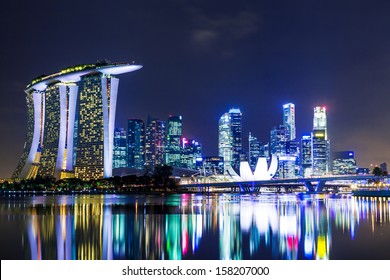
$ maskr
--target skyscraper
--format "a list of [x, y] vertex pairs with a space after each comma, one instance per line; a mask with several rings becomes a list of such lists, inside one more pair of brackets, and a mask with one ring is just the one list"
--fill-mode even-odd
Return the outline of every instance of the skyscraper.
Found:
[[166, 122], [149, 116], [148, 119], [146, 128], [145, 133], [145, 165], [150, 168], [153, 169], [155, 165], [161, 165], [165, 163], [165, 159], [164, 158], [165, 154], [166, 140]]
[[325, 130], [320, 130], [316, 129], [318, 130], [313, 130], [312, 137], [312, 174], [315, 176], [322, 176], [328, 173], [328, 147], [327, 142], [325, 138]]
[[167, 136], [166, 157], [166, 164], [170, 166], [178, 166], [178, 168], [181, 164], [181, 147], [180, 142], [182, 135], [182, 117], [180, 116], [170, 116], [168, 120]]
[[254, 171], [259, 157], [262, 156], [264, 156], [264, 152], [263, 155], [261, 152], [263, 147], [262, 147], [260, 142], [256, 137], [252, 136], [251, 132], [249, 132], [249, 138], [248, 136], [249, 146], [249, 151], [248, 156], [249, 164], [252, 170], [253, 171]]
[[278, 169], [276, 177], [283, 178], [293, 178], [299, 175], [300, 166], [299, 165], [299, 144], [296, 140], [295, 115], [295, 105], [291, 103], [283, 104], [283, 124], [273, 128], [271, 131], [270, 148], [271, 154], [278, 156]]
[[57, 73], [46, 76], [41, 76], [33, 80], [25, 89], [28, 109], [28, 119], [27, 136], [22, 155], [18, 165], [13, 175], [14, 178], [33, 178], [38, 174], [42, 176], [53, 176], [57, 179], [72, 176], [82, 179], [97, 179], [111, 176], [113, 164], [113, 144], [116, 104], [119, 80], [116, 75], [134, 71], [139, 69], [143, 66], [119, 63], [111, 63], [105, 61], [94, 64], [79, 65], [63, 69]]
[[312, 174], [312, 136], [310, 135], [303, 135], [301, 141], [301, 158], [300, 156], [301, 164], [301, 176], [306, 177], [310, 177]]
[[127, 152], [128, 156], [127, 161], [127, 166], [131, 168], [144, 169], [145, 159], [145, 129], [144, 122], [139, 119], [128, 119], [127, 138]]
[[239, 170], [241, 154], [242, 154], [242, 114], [239, 108], [233, 108], [229, 110], [231, 124], [232, 150], [232, 166], [235, 170]]
[[232, 166], [233, 155], [232, 150], [232, 140], [231, 119], [229, 113], [224, 113], [221, 117], [219, 121], [219, 126], [218, 143], [219, 157], [222, 157], [224, 162], [224, 167], [225, 173], [228, 168]]
[[326, 107], [316, 106], [318, 107], [314, 107], [313, 128], [312, 137], [312, 175], [317, 176], [322, 176], [327, 174], [330, 170], [330, 142], [327, 135]]
[[332, 172], [335, 175], [337, 175], [356, 174], [356, 166], [355, 153], [352, 151], [339, 151], [341, 152], [337, 152], [333, 153], [333, 157]]
[[123, 128], [115, 128], [114, 135], [114, 141], [113, 162], [113, 168], [122, 168], [127, 167], [127, 157], [126, 136], [126, 130]]
[[278, 178], [292, 178], [296, 176], [297, 171], [298, 149], [298, 144], [294, 141], [290, 141], [290, 136], [289, 127], [286, 125], [280, 125], [271, 129], [270, 150], [272, 155], [278, 156], [278, 170], [276, 176]]
[[242, 115], [240, 109], [236, 108], [231, 108], [228, 113], [224, 113], [221, 117], [219, 121], [219, 143], [218, 141], [219, 156], [224, 158], [224, 165], [225, 171], [231, 167], [238, 171], [239, 169], [241, 158], [244, 156], [242, 150]]
[[295, 117], [295, 105], [291, 103], [289, 103], [283, 105], [283, 124], [287, 126], [289, 131], [289, 140], [295, 140], [296, 136]]
[[327, 126], [326, 111], [326, 107], [324, 106], [318, 106], [314, 107], [313, 130], [324, 130], [325, 132], [325, 139], [327, 139]]
[[196, 170], [196, 160], [202, 157], [202, 148], [201, 144], [197, 141], [192, 139], [188, 139], [183, 137], [181, 140], [181, 159], [180, 157], [181, 162], [180, 167], [185, 168]]

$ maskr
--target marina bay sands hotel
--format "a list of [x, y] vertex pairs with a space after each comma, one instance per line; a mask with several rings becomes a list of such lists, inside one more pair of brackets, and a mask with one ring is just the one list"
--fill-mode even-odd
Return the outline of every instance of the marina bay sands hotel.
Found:
[[38, 77], [25, 87], [28, 113], [27, 135], [22, 154], [17, 167], [12, 176], [14, 178], [32, 179], [38, 175], [43, 177], [52, 176], [57, 179], [74, 177], [86, 180], [93, 179], [107, 178], [112, 176], [113, 142], [116, 108], [119, 80], [116, 76], [120, 74], [131, 72], [140, 69], [141, 65], [122, 63], [111, 63], [105, 61], [94, 64], [88, 64], [75, 66], [64, 69], [57, 73], [51, 75]]

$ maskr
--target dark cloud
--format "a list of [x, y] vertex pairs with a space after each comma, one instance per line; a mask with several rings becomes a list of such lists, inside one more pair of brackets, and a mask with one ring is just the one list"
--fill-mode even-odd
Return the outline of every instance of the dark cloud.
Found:
[[194, 24], [194, 29], [192, 32], [191, 41], [194, 49], [203, 52], [208, 52], [215, 51], [222, 48], [222, 52], [233, 54], [234, 43], [238, 42], [243, 39], [256, 33], [259, 29], [259, 19], [257, 14], [247, 11], [241, 11], [237, 12], [232, 15], [224, 15], [210, 16], [198, 10], [192, 10], [192, 20]]

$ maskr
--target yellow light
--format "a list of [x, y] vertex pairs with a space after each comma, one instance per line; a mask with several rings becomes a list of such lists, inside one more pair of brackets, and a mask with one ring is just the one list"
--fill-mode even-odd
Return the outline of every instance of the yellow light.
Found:
[[325, 236], [319, 236], [317, 240], [317, 255], [320, 259], [324, 259], [322, 258], [326, 257], [326, 241]]

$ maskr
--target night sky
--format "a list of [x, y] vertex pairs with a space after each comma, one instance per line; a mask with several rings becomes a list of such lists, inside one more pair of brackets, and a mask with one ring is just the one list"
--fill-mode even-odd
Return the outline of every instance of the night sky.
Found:
[[355, 150], [358, 167], [368, 167], [372, 164], [390, 163], [390, 110], [390, 1], [328, 0], [324, 1], [242, 0], [238, 1], [180, 0], [45, 1], [27, 1], [13, 0], [2, 3], [0, 13], [1, 47], [1, 83], [0, 124], [1, 128], [0, 177], [10, 177], [17, 164], [23, 148], [27, 130], [27, 111], [24, 88], [34, 78], [42, 74], [52, 74], [65, 67], [108, 59], [114, 62], [133, 62], [144, 65], [140, 71], [120, 75], [116, 127], [125, 127], [127, 118], [139, 118], [146, 121], [148, 115], [165, 120], [172, 114], [182, 114], [184, 135], [202, 142], [204, 155], [217, 155], [218, 118], [232, 107], [239, 107], [243, 115], [243, 142], [246, 149], [249, 131], [264, 143], [269, 142], [270, 128], [282, 123], [282, 104], [292, 102], [296, 107], [297, 138], [312, 130], [313, 106], [323, 105], [327, 106], [328, 132], [332, 151]]

